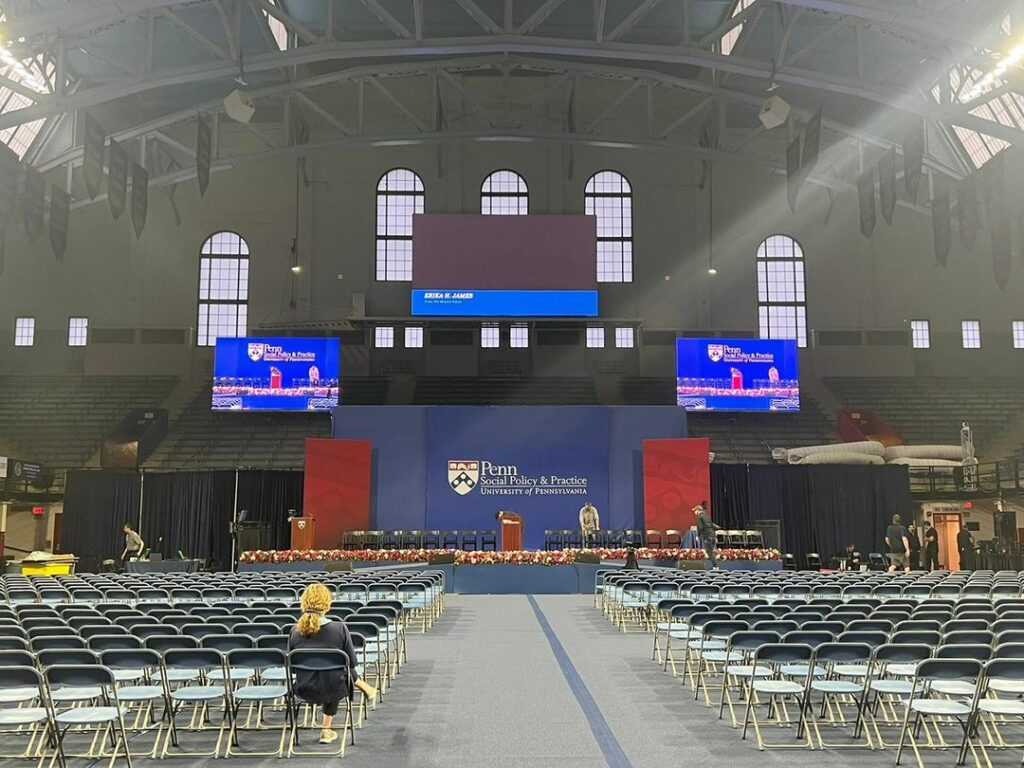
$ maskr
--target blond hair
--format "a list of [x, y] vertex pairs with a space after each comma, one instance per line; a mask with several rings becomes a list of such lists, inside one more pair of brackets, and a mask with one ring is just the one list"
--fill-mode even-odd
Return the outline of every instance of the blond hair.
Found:
[[329, 610], [331, 606], [332, 595], [329, 589], [323, 584], [319, 582], [308, 585], [301, 597], [300, 604], [303, 612], [296, 625], [299, 635], [309, 638], [319, 633], [321, 619]]

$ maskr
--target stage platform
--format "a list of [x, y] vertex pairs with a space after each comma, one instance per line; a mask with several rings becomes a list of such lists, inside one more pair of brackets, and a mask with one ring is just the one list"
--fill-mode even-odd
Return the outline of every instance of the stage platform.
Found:
[[[419, 563], [376, 561], [352, 564], [355, 569], [377, 569], [391, 567], [404, 570], [428, 570], [445, 572], [446, 591], [458, 594], [592, 594], [597, 571], [601, 569], [621, 568], [625, 562], [618, 560], [599, 563], [575, 563], [560, 565], [511, 564], [458, 564], [434, 565]], [[239, 572], [273, 571], [326, 572], [332, 563], [328, 561], [301, 561], [284, 563], [239, 563]], [[781, 570], [781, 560], [763, 561], [724, 561], [720, 563], [721, 570]], [[676, 568], [677, 561], [642, 560], [638, 563], [644, 568]]]

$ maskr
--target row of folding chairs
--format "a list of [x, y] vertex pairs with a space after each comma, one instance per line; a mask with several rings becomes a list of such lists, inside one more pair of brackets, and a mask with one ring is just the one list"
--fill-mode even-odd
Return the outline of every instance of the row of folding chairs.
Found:
[[[959, 765], [971, 754], [991, 767], [991, 754], [1015, 749], [1019, 755], [1021, 733], [1014, 742], [1005, 733], [1024, 719], [1024, 609], [1014, 619], [993, 619], [976, 604], [948, 601], [886, 603], [818, 605], [787, 600], [791, 605], [694, 604], [670, 606], [668, 623], [657, 627], [683, 647], [683, 658], [677, 662], [668, 646], [662, 659], [656, 649], [653, 658], [687, 682], [695, 699], [717, 708], [720, 720], [728, 716], [733, 728], [741, 728], [744, 740], [752, 727], [759, 748], [897, 748], [898, 758], [908, 746], [923, 768], [922, 752], [937, 749], [956, 753]], [[941, 613], [945, 619], [940, 631], [915, 627], [912, 622], [938, 621], [917, 616]], [[877, 618], [887, 610], [909, 628]], [[850, 612], [845, 627], [839, 623], [842, 612]], [[851, 607], [864, 609], [866, 618], [861, 619]]]
[[292, 649], [262, 643], [259, 647], [177, 647], [111, 648], [98, 653], [87, 650], [33, 655], [25, 652], [0, 650], [0, 748], [4, 759], [58, 760], [63, 767], [69, 757], [113, 760], [123, 756], [130, 766], [132, 753], [149, 757], [236, 757], [314, 755], [320, 757], [342, 756], [370, 711], [359, 693], [357, 704], [344, 699], [338, 742], [333, 752], [303, 747], [303, 741], [319, 730], [317, 713], [295, 691], [293, 673], [301, 671], [325, 671], [347, 676], [352, 662], [342, 651], [333, 649]]

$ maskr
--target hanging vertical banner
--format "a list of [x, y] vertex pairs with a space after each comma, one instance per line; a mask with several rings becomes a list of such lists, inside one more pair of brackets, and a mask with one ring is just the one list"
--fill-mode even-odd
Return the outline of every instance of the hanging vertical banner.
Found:
[[788, 201], [791, 211], [795, 212], [796, 201], [800, 183], [801, 149], [800, 137], [798, 136], [788, 145], [786, 156], [787, 184], [787, 195]]
[[897, 200], [896, 179], [896, 158], [895, 147], [891, 147], [888, 151], [884, 152], [878, 161], [879, 191], [880, 207], [887, 224], [891, 225]]
[[45, 179], [41, 174], [30, 167], [26, 166], [25, 171], [25, 186], [23, 198], [23, 214], [25, 230], [30, 239], [35, 239], [41, 233], [44, 221], [45, 203]]
[[209, 120], [205, 115], [200, 115], [197, 124], [196, 163], [198, 185], [201, 196], [205, 195], [209, 182], [210, 167], [212, 155], [212, 132]]
[[16, 154], [6, 146], [0, 144], [0, 228], [5, 227], [10, 221], [13, 216], [17, 199], [18, 183], [18, 178], [20, 174], [20, 165]]
[[146, 220], [148, 208], [148, 173], [139, 163], [132, 163], [131, 217], [134, 229], [137, 238], [141, 236]]
[[1011, 268], [1011, 225], [1008, 203], [1006, 197], [1004, 153], [998, 153], [987, 165], [984, 172], [985, 191], [987, 218], [989, 224], [994, 278], [1000, 289], [1005, 290], [1009, 280]]
[[[698, 137], [698, 143], [700, 147], [708, 149], [718, 149], [718, 125], [716, 117], [718, 110], [712, 110], [707, 116], [702, 124]], [[702, 159], [701, 164], [701, 173], [698, 185], [698, 189], [704, 190], [711, 171], [711, 161], [707, 159]]]
[[870, 167], [859, 176], [857, 183], [857, 187], [859, 207], [860, 229], [863, 236], [867, 238], [871, 237], [877, 221], [874, 169]]
[[115, 220], [119, 219], [125, 209], [127, 195], [128, 175], [128, 158], [126, 150], [116, 141], [111, 137], [110, 142], [108, 176], [108, 201], [112, 215]]
[[952, 235], [951, 230], [949, 194], [943, 192], [935, 195], [931, 203], [934, 252], [937, 264], [944, 267], [947, 265], [951, 246]]
[[86, 189], [90, 199], [94, 199], [102, 188], [105, 135], [104, 130], [96, 120], [83, 111], [79, 113], [82, 119], [83, 151], [83, 175]]
[[916, 201], [918, 191], [922, 174], [924, 151], [924, 121], [919, 121], [907, 134], [904, 140], [903, 149], [904, 178], [906, 190], [912, 202]]
[[957, 218], [960, 239], [968, 249], [973, 249], [980, 224], [980, 213], [977, 194], [976, 178], [972, 173], [959, 181], [956, 188]]
[[807, 179], [813, 171], [818, 160], [820, 150], [822, 119], [822, 111], [820, 107], [811, 117], [805, 127], [801, 160], [801, 175], [803, 180]]
[[50, 240], [55, 256], [62, 261], [67, 248], [71, 197], [67, 192], [55, 186], [51, 186], [50, 195], [50, 211], [49, 224]]

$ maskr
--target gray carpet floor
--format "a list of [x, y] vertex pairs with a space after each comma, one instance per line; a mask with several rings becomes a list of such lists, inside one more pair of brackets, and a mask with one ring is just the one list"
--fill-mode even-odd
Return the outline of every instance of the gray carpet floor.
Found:
[[[474, 596], [450, 595], [445, 615], [427, 636], [410, 635], [409, 660], [387, 698], [356, 737], [342, 764], [357, 768], [452, 768], [552, 766], [606, 768], [668, 768], [672, 766], [788, 766], [799, 768], [822, 765], [893, 766], [895, 751], [794, 751], [762, 752], [692, 697], [686, 688], [650, 661], [651, 637], [643, 633], [619, 634], [594, 607], [590, 596]], [[952, 766], [956, 756], [941, 753], [926, 759], [929, 766]], [[302, 768], [322, 765], [323, 760], [302, 757], [288, 762]], [[995, 765], [1019, 765], [1020, 755], [1009, 751]], [[275, 758], [245, 760], [244, 764], [273, 765]], [[223, 762], [204, 761], [210, 768]], [[912, 754], [904, 763], [913, 766]]]

